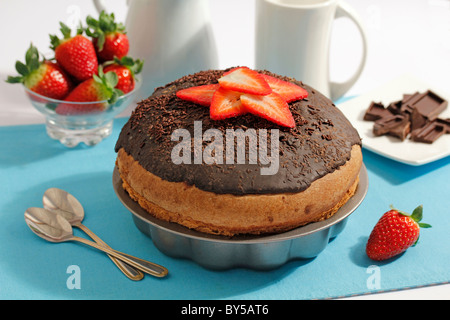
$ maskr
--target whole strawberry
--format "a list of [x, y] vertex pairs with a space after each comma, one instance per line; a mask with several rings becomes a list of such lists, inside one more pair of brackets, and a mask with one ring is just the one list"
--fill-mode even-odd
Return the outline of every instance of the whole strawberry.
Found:
[[128, 54], [129, 48], [129, 41], [125, 31], [124, 24], [115, 22], [115, 17], [113, 13], [109, 15], [102, 11], [99, 16], [99, 19], [97, 20], [90, 16], [85, 19], [88, 26], [86, 30], [87, 35], [93, 38], [93, 41], [98, 57], [100, 61], [106, 61], [113, 60], [115, 56], [120, 59]]
[[113, 72], [104, 73], [101, 67], [99, 70], [99, 75], [95, 75], [91, 78], [81, 83], [75, 88], [71, 92], [64, 100], [68, 102], [94, 102], [99, 101], [99, 103], [92, 103], [88, 104], [84, 103], [77, 104], [69, 103], [62, 103], [57, 106], [55, 112], [62, 115], [78, 115], [96, 113], [104, 111], [120, 97], [124, 93], [114, 87], [117, 85], [118, 79], [117, 75]]
[[31, 44], [26, 53], [25, 60], [26, 60], [25, 64], [19, 61], [16, 62], [16, 69], [20, 76], [9, 76], [6, 81], [9, 83], [23, 83], [26, 88], [43, 96], [54, 99], [61, 100], [65, 98], [73, 87], [72, 82], [66, 73], [55, 63], [45, 60], [40, 60], [37, 48]]
[[98, 71], [98, 59], [92, 42], [86, 37], [82, 35], [82, 29], [78, 30], [76, 35], [72, 37], [70, 28], [63, 23], [60, 23], [63, 38], [61, 39], [54, 35], [50, 35], [51, 43], [51, 47], [55, 52], [55, 59], [66, 71], [78, 81], [81, 82], [90, 78]]
[[402, 253], [412, 246], [416, 244], [419, 238], [420, 228], [430, 228], [430, 224], [421, 223], [423, 212], [423, 206], [420, 206], [415, 209], [411, 215], [393, 208], [384, 214], [375, 226], [369, 238], [366, 248], [366, 252], [369, 258], [379, 261], [388, 259]]
[[138, 59], [134, 60], [130, 57], [126, 56], [121, 59], [115, 58], [113, 62], [105, 63], [104, 72], [106, 73], [110, 71], [115, 72], [118, 77], [118, 83], [115, 87], [120, 90], [125, 94], [130, 92], [134, 89], [136, 80], [135, 75], [141, 73], [143, 66], [143, 61]]

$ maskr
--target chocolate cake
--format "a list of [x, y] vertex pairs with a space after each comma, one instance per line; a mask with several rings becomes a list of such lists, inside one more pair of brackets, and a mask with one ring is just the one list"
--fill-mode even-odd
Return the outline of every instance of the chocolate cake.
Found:
[[[260, 234], [286, 231], [309, 223], [329, 218], [352, 197], [357, 187], [359, 173], [362, 163], [361, 140], [357, 132], [331, 100], [302, 82], [265, 71], [257, 71], [263, 75], [268, 75], [287, 82], [293, 83], [307, 91], [309, 97], [288, 103], [296, 125], [290, 129], [249, 113], [222, 120], [211, 120], [209, 108], [177, 97], [177, 92], [187, 88], [217, 83], [228, 69], [204, 71], [183, 77], [156, 90], [149, 98], [140, 102], [121, 131], [115, 149], [118, 154], [116, 162], [124, 188], [135, 201], [156, 218], [177, 223], [202, 232], [231, 236], [238, 234]], [[237, 159], [239, 142], [233, 145], [231, 162], [226, 151], [229, 140], [214, 140], [216, 149], [212, 154], [221, 161], [207, 161], [201, 157], [202, 152], [211, 147], [212, 141], [204, 138], [211, 128], [227, 137], [227, 133], [254, 132], [259, 138], [252, 146], [249, 135], [246, 140], [232, 139], [245, 144], [246, 156], [245, 164]], [[181, 154], [187, 162], [174, 161], [173, 149], [180, 145], [180, 138], [174, 139], [173, 133], [182, 128], [191, 140], [189, 154]], [[267, 155], [278, 161], [270, 162], [261, 157], [252, 162], [249, 155], [254, 148], [261, 149], [263, 141], [268, 143]], [[262, 175], [262, 169], [272, 167], [273, 171]]]

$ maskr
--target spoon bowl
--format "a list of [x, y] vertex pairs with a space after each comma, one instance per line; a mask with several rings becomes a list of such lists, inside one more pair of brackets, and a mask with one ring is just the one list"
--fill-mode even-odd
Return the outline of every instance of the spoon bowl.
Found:
[[83, 221], [85, 214], [84, 209], [80, 202], [71, 194], [63, 190], [56, 188], [50, 188], [44, 193], [43, 200], [43, 204], [46, 209], [53, 211], [58, 211], [58, 214], [62, 215], [69, 223], [73, 225], [77, 223], [81, 223]]
[[70, 240], [73, 236], [73, 231], [72, 227], [69, 222], [62, 217], [58, 215], [48, 214], [47, 210], [40, 208], [28, 208], [25, 213], [25, 221], [32, 231], [42, 238], [48, 241], [55, 242], [61, 242]]
[[[106, 253], [111, 256], [133, 267], [151, 275], [158, 277], [164, 277], [168, 274], [168, 270], [162, 266], [140, 259], [130, 256], [118, 251], [114, 250], [109, 247], [100, 245], [97, 243], [73, 235], [72, 225], [62, 216], [46, 209], [42, 208], [28, 208], [24, 215], [26, 223], [35, 234], [48, 241], [56, 243], [71, 241], [77, 241], [95, 248]], [[146, 263], [141, 263], [141, 261]]]
[[[103, 241], [85, 226], [82, 224], [85, 214], [83, 207], [79, 201], [71, 194], [59, 188], [50, 188], [43, 194], [43, 207], [67, 219], [71, 225], [80, 228], [96, 242], [102, 245], [107, 246]], [[129, 278], [136, 281], [143, 279], [144, 275], [143, 273], [122, 261], [118, 260], [112, 256], [109, 256], [115, 265]]]

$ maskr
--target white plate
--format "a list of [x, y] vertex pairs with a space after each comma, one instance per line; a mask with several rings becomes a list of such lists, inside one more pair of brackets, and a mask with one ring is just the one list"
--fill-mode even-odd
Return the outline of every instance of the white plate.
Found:
[[[374, 136], [372, 131], [374, 122], [370, 121], [364, 121], [363, 117], [367, 109], [372, 101], [383, 103], [386, 107], [389, 103], [403, 99], [403, 95], [418, 92], [424, 92], [430, 90], [450, 102], [450, 94], [439, 90], [409, 75], [404, 75], [368, 93], [340, 104], [338, 104], [338, 108], [343, 112], [352, 124], [358, 131], [362, 139], [363, 147], [385, 157], [407, 164], [417, 166], [426, 164], [443, 158], [450, 155], [450, 134], [446, 134], [442, 136], [432, 144], [420, 143], [407, 139], [403, 141], [393, 137], [387, 136], [382, 136], [378, 137]], [[450, 106], [439, 115], [439, 118], [450, 118]]]

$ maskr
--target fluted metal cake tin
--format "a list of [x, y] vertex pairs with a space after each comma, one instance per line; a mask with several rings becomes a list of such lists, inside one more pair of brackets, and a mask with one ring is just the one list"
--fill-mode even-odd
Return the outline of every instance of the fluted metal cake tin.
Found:
[[258, 236], [242, 236], [228, 237], [212, 235], [198, 232], [177, 224], [156, 219], [140, 207], [138, 203], [131, 199], [128, 194], [122, 187], [122, 182], [116, 166], [113, 173], [113, 186], [117, 196], [126, 208], [132, 213], [132, 217], [137, 228], [152, 239], [155, 246], [162, 252], [171, 257], [189, 259], [208, 269], [217, 270], [223, 270], [235, 268], [244, 268], [258, 270], [269, 270], [277, 268], [292, 260], [313, 258], [317, 256], [325, 249], [329, 242], [343, 231], [349, 217], [363, 201], [367, 193], [368, 187], [368, 177], [366, 168], [363, 164], [360, 174], [360, 181], [354, 196], [329, 219], [300, 227], [284, 233]]

